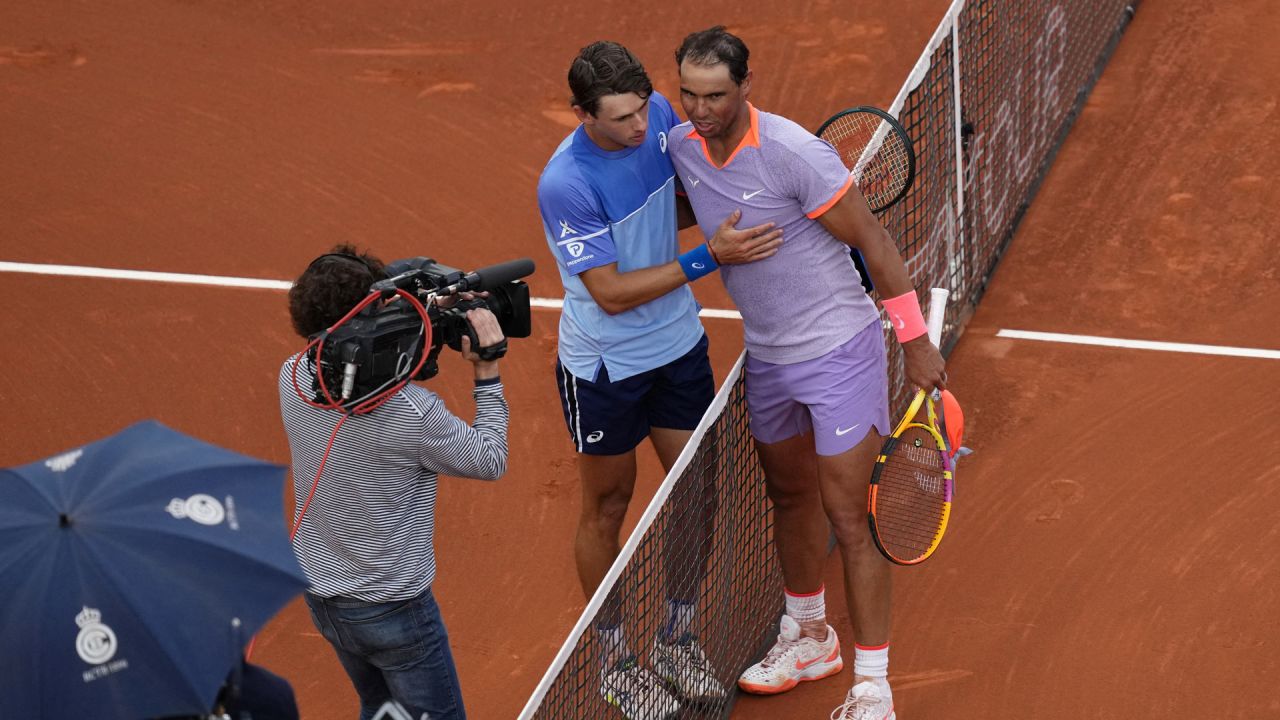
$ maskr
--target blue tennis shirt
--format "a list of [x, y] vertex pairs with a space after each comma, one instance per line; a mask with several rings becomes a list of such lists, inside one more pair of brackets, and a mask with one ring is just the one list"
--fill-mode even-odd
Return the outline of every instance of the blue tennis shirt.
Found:
[[703, 335], [696, 302], [687, 285], [630, 310], [611, 316], [596, 304], [578, 275], [589, 269], [617, 262], [617, 270], [623, 273], [674, 261], [678, 253], [675, 198], [675, 173], [668, 152], [668, 131], [680, 122], [668, 100], [656, 91], [650, 96], [647, 137], [640, 146], [607, 152], [590, 139], [581, 125], [566, 137], [549, 160], [538, 183], [538, 201], [547, 241], [555, 258], [566, 294], [559, 329], [559, 358], [566, 368], [577, 377], [594, 381], [601, 366], [607, 366], [610, 381], [618, 381], [667, 364], [688, 352]]

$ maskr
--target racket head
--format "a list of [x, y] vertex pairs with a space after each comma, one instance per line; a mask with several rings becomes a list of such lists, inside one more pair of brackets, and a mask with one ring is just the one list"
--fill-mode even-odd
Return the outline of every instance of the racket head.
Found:
[[[896, 565], [913, 565], [921, 563], [934, 553], [946, 531], [951, 511], [953, 487], [952, 457], [941, 434], [928, 423], [914, 422], [914, 413], [905, 418], [886, 441], [875, 463], [870, 482], [868, 501], [868, 519], [873, 539], [881, 554]], [[918, 393], [917, 400], [923, 400], [923, 393]], [[913, 402], [917, 411], [920, 404]]]
[[952, 393], [942, 389], [938, 403], [937, 421], [935, 426], [946, 442], [950, 454], [952, 458], [963, 444], [964, 418], [963, 412], [958, 402]]
[[833, 146], [850, 172], [873, 213], [883, 212], [904, 197], [914, 181], [916, 169], [916, 155], [910, 138], [900, 123], [885, 111], [872, 106], [857, 106], [838, 112], [823, 123], [815, 134]]

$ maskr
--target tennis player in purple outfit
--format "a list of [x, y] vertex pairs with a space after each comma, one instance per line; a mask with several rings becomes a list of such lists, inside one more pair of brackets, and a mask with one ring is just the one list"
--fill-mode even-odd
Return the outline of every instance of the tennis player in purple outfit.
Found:
[[832, 718], [894, 720], [894, 705], [887, 678], [892, 566], [876, 551], [865, 520], [868, 483], [883, 436], [890, 433], [886, 355], [877, 306], [865, 292], [848, 248], [861, 251], [903, 349], [907, 379], [922, 387], [944, 387], [944, 360], [929, 341], [914, 287], [894, 241], [871, 212], [835, 149], [792, 121], [757, 109], [748, 101], [752, 80], [745, 43], [719, 26], [687, 36], [677, 53], [683, 111], [690, 120], [670, 130], [670, 155], [703, 232], [710, 237], [725, 214], [741, 209], [743, 226], [774, 222], [786, 238], [775, 256], [755, 263], [721, 268], [721, 277], [744, 319], [746, 391], [751, 428], [773, 504], [775, 540], [786, 587], [786, 610], [776, 645], [740, 677], [739, 686], [752, 693], [773, 694], [839, 672], [843, 666], [838, 639], [826, 619], [822, 570], [830, 522], [842, 551], [847, 596], [855, 630], [854, 685]]

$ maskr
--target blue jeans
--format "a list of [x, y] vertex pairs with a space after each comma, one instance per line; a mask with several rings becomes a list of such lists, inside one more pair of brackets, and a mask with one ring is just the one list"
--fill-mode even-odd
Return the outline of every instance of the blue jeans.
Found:
[[429, 589], [414, 599], [379, 603], [344, 597], [323, 598], [309, 593], [304, 593], [314, 624], [334, 648], [341, 663], [351, 679], [361, 701], [360, 720], [371, 720], [385, 701], [395, 700], [416, 720], [466, 720], [459, 682], [438, 605]]

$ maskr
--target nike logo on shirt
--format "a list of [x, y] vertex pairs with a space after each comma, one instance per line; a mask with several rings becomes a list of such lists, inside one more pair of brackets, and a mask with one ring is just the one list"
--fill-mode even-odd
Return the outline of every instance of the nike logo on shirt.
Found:
[[741, 195], [743, 200], [748, 200], [764, 191], [764, 188], [750, 193], [745, 192]]

